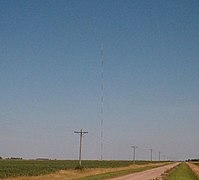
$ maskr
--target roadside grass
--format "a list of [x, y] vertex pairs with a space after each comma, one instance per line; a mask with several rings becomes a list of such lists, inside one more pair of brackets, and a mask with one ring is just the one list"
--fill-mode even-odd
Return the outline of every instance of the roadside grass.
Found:
[[191, 162], [188, 162], [187, 164], [192, 170], [196, 175], [198, 178], [199, 180], [199, 164], [194, 162], [195, 163]]
[[166, 180], [198, 180], [197, 176], [195, 174], [191, 169], [186, 163], [182, 163], [180, 164], [176, 167], [170, 170], [166, 176], [166, 177], [163, 178]]
[[[66, 170], [73, 169], [73, 171], [78, 164], [78, 161], [74, 160], [0, 160], [0, 179], [4, 178], [22, 176], [36, 176], [49, 174], [57, 172], [61, 170]], [[94, 160], [96, 161], [84, 160], [86, 161], [82, 161], [82, 164], [85, 169], [92, 168], [108, 168], [127, 167], [134, 164], [132, 161], [100, 161]], [[152, 163], [149, 161], [136, 161], [137, 166], [138, 165], [142, 165]], [[152, 162], [155, 163], [159, 163], [158, 161], [156, 162]]]

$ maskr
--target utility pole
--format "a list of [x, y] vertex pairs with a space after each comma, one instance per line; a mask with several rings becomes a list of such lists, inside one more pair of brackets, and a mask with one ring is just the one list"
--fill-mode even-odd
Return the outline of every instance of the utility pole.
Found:
[[80, 134], [80, 143], [79, 156], [79, 166], [81, 167], [82, 151], [82, 143], [83, 135], [89, 132], [83, 132], [82, 128], [80, 131], [81, 132], [75, 131], [73, 132], [79, 134]]
[[136, 159], [135, 155], [136, 157], [136, 148], [138, 148], [138, 146], [132, 146], [130, 147], [134, 149], [133, 154], [133, 159], [135, 165], [135, 159]]
[[170, 161], [170, 159], [168, 155], [167, 157], [167, 161]]
[[152, 157], [153, 149], [149, 149], [151, 153], [150, 152], [151, 156], [151, 160], [152, 162]]
[[161, 155], [160, 157], [161, 152], [159, 150], [158, 154], [159, 152], [159, 162], [160, 160]]

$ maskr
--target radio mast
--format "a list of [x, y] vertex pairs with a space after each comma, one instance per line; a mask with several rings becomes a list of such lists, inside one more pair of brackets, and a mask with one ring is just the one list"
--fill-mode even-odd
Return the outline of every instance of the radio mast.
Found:
[[100, 99], [101, 103], [101, 158], [99, 159], [103, 160], [103, 132], [104, 116], [104, 56], [103, 43], [101, 46], [101, 101]]

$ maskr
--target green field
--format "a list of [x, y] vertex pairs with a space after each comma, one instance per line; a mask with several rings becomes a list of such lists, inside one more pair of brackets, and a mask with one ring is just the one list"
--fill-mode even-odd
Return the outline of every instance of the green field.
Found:
[[189, 166], [185, 163], [182, 163], [170, 171], [168, 175], [165, 179], [168, 180], [198, 180], [197, 176], [194, 173]]
[[[76, 169], [74, 168], [78, 166], [78, 161], [74, 160], [24, 160], [0, 160], [0, 178], [12, 177], [21, 176], [35, 176], [47, 174], [55, 172], [60, 170], [67, 169]], [[106, 168], [125, 167], [133, 164], [133, 162], [131, 161], [93, 161], [85, 160], [87, 161], [82, 161], [82, 164], [84, 168]], [[136, 161], [136, 164], [146, 164], [151, 163], [151, 161]]]

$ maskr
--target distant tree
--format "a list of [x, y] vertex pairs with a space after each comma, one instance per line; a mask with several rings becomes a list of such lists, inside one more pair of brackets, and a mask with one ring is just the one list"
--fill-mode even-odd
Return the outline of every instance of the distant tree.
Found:
[[199, 162], [199, 159], [189, 159], [185, 161], [187, 161], [190, 162], [188, 161]]

